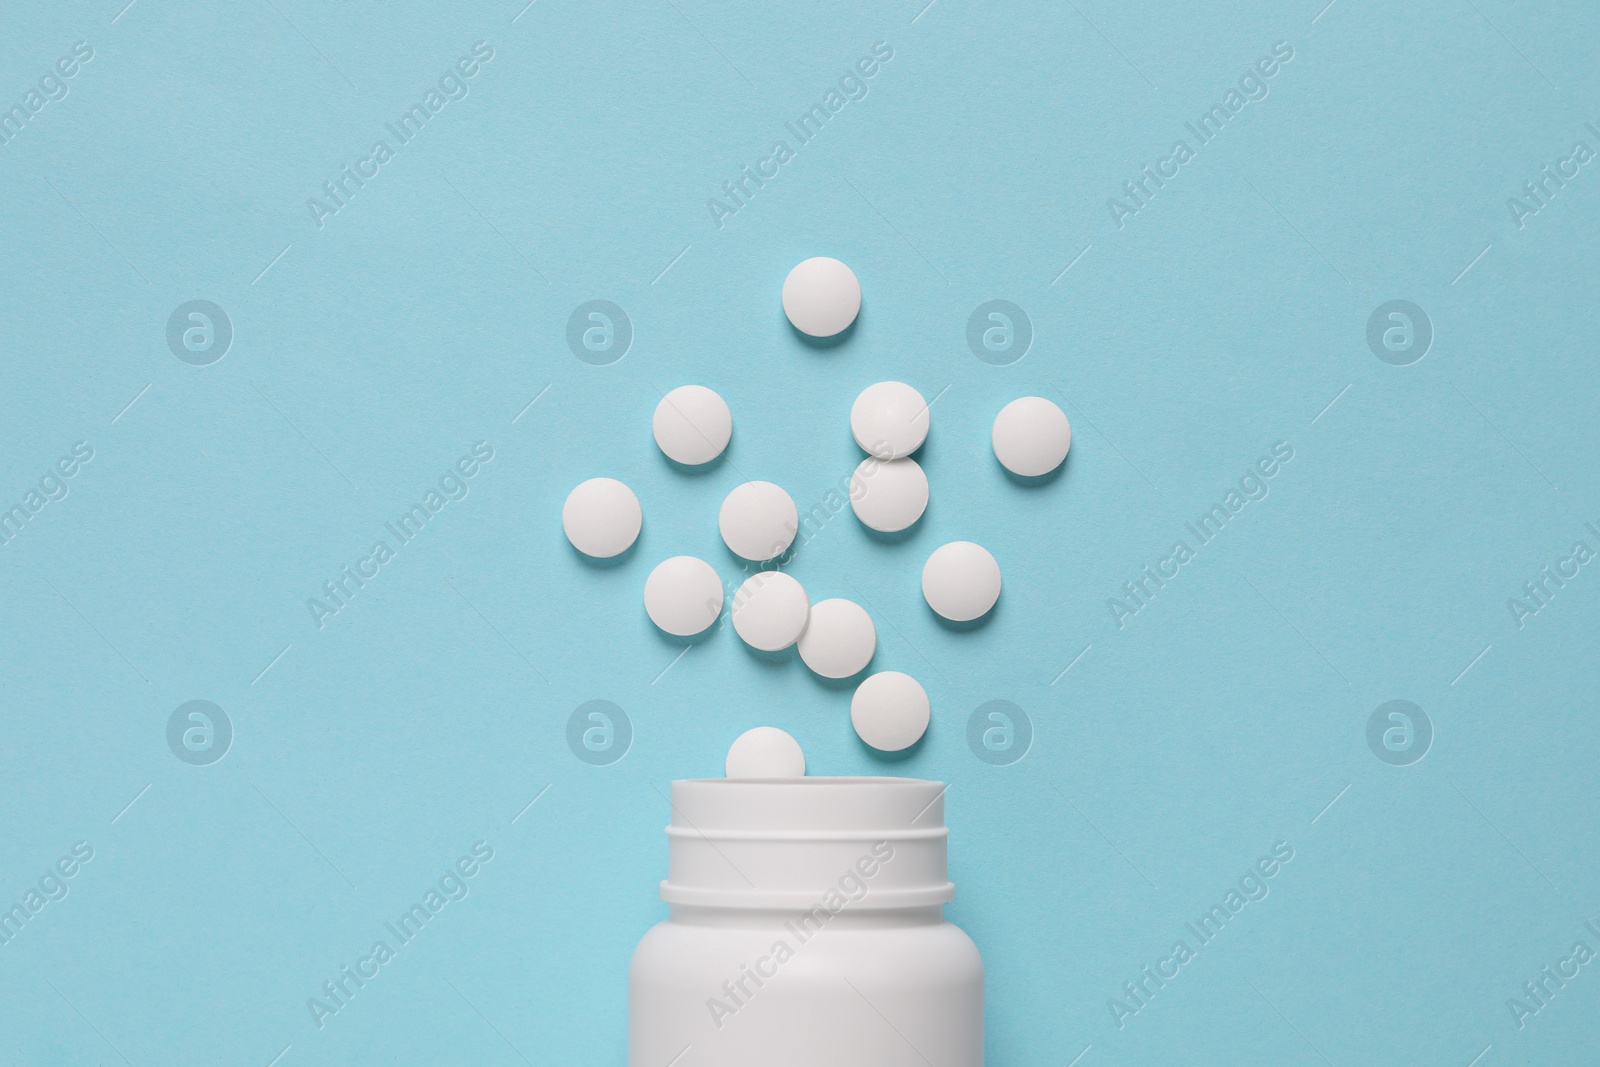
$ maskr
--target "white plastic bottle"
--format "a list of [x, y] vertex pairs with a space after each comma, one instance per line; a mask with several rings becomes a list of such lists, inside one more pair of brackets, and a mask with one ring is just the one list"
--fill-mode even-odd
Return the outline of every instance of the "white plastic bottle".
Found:
[[629, 997], [629, 1066], [650, 1067], [981, 1067], [983, 1060], [983, 969], [971, 938], [942, 917], [955, 889], [948, 879], [942, 783], [903, 778], [801, 777], [785, 779], [705, 779], [673, 782], [668, 876], [659, 889], [671, 916], [645, 933], [631, 961]]

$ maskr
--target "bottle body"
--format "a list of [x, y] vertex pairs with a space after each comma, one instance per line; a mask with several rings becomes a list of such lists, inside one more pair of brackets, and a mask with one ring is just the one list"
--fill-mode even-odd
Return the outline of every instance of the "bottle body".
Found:
[[661, 890], [671, 916], [648, 931], [634, 953], [629, 976], [629, 1067], [817, 1067], [981, 1067], [983, 1056], [983, 968], [978, 950], [964, 932], [943, 919], [943, 904], [954, 890], [946, 880], [941, 784], [902, 779], [798, 779], [818, 783], [811, 791], [723, 788], [678, 790], [724, 780], [674, 784], [671, 871]]
[[978, 950], [964, 932], [941, 918], [935, 914], [908, 917], [840, 916], [815, 933], [779, 912], [750, 912], [734, 921], [708, 923], [700, 916], [679, 914], [649, 930], [636, 951], [630, 971], [629, 1067], [663, 1067], [686, 1050], [679, 1067], [815, 1067], [820, 1064], [850, 1067], [981, 1067], [983, 1056], [983, 972]]

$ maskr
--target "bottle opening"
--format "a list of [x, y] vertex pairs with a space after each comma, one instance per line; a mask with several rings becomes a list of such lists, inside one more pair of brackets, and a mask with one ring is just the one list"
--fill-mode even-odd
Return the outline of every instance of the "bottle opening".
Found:
[[867, 784], [878, 784], [887, 786], [934, 787], [944, 789], [943, 784], [935, 781], [919, 779], [884, 776], [802, 776], [797, 777], [749, 778], [708, 778], [684, 780], [697, 784], [714, 784], [718, 783], [734, 786], [749, 784], [784, 785], [813, 788], [824, 786]]

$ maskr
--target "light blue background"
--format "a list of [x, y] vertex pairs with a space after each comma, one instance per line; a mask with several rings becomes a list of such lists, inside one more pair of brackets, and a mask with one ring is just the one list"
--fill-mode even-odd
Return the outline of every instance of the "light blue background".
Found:
[[[5, 5], [0, 104], [9, 107], [81, 39], [96, 56], [1, 152], [0, 497], [9, 508], [78, 440], [96, 456], [0, 553], [0, 905], [8, 907], [80, 839], [95, 857], [0, 953], [0, 1061], [19, 1064], [623, 1063], [627, 957], [662, 906], [668, 780], [716, 774], [731, 738], [761, 722], [791, 730], [817, 773], [905, 773], [948, 782], [956, 920], [979, 942], [988, 970], [990, 1064], [1571, 1064], [1600, 1058], [1600, 962], [1590, 964], [1519, 1031], [1505, 1003], [1600, 921], [1599, 567], [1591, 564], [1519, 630], [1506, 602], [1600, 522], [1600, 393], [1593, 356], [1600, 172], [1589, 165], [1519, 230], [1505, 201], [1600, 122], [1599, 12], [1584, 6], [1478, 0], [1143, 3], [738, 4], [712, 0], [502, 3], [102, 1]], [[905, 379], [933, 398], [930, 511], [906, 542], [877, 542], [846, 511], [797, 553], [791, 569], [813, 595], [862, 598], [880, 624], [876, 666], [918, 676], [935, 706], [929, 737], [908, 759], [878, 758], [853, 738], [845, 689], [749, 654], [724, 628], [683, 652], [649, 626], [639, 592], [654, 561], [687, 551], [738, 574], [715, 532], [716, 504], [744, 476], [777, 480], [807, 507], [855, 465], [849, 401], [878, 379]], [[495, 856], [416, 940], [319, 1030], [305, 1004], [480, 838]], [[1119, 630], [1106, 603], [1280, 439], [1295, 458], [1152, 602]], [[1271, 887], [1119, 1030], [1107, 1004], [1279, 840], [1296, 850]], [[494, 461], [321, 630], [305, 604], [479, 440]], [[705, 203], [881, 39], [895, 58], [721, 230]], [[1065, 475], [1039, 487], [1008, 482], [987, 448], [991, 418], [1012, 397], [1064, 393], [1076, 435]], [[481, 39], [495, 58], [320, 230], [304, 204]], [[647, 516], [639, 549], [618, 568], [584, 566], [561, 538], [559, 504], [576, 481], [605, 473], [635, 486]], [[1121, 230], [1105, 205], [1280, 40], [1295, 58]], [[737, 423], [729, 460], [699, 476], [669, 470], [648, 433], [659, 391], [692, 380], [722, 391]], [[845, 345], [811, 349], [782, 320], [777, 295], [788, 268], [816, 253], [843, 258], [861, 277], [865, 310]], [[917, 592], [925, 554], [956, 537], [987, 544], [1006, 573], [997, 615], [970, 633], [939, 626]], [[579, 763], [563, 740], [567, 715], [590, 698], [616, 701], [635, 727], [631, 752], [610, 767]], [[996, 368], [967, 350], [966, 317], [990, 298], [1019, 303], [1038, 334], [1024, 360]], [[596, 297], [626, 308], [637, 336], [623, 361], [591, 367], [566, 348], [567, 315]], [[190, 367], [167, 350], [167, 316], [196, 297], [225, 307], [236, 335], [220, 363]], [[191, 698], [219, 703], [237, 730], [225, 759], [193, 768], [166, 747], [167, 717]], [[991, 698], [1022, 705], [1037, 733], [1023, 761], [996, 768], [968, 751], [966, 719]], [[1422, 305], [1436, 336], [1420, 363], [1390, 367], [1366, 347], [1367, 316], [1391, 298]], [[1396, 697], [1420, 704], [1437, 734], [1422, 762], [1390, 767], [1367, 748], [1367, 717]]]

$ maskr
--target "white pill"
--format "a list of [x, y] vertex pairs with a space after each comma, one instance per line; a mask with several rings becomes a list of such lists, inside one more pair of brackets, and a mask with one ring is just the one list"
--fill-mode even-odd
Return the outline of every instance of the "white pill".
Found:
[[929, 484], [926, 474], [918, 463], [910, 458], [887, 460], [870, 457], [857, 466], [852, 479], [850, 493], [851, 505], [858, 519], [871, 529], [887, 533], [899, 532], [910, 527], [922, 516], [929, 499]]
[[633, 545], [641, 529], [642, 513], [638, 499], [629, 487], [616, 479], [600, 477], [582, 482], [569, 493], [562, 510], [562, 528], [573, 546], [586, 555], [597, 558], [609, 558], [620, 554]]
[[838, 260], [827, 257], [815, 257], [803, 261], [792, 269], [785, 280], [782, 291], [782, 302], [785, 314], [797, 330], [814, 337], [831, 337], [848, 328], [858, 315], [861, 302], [861, 292], [858, 280], [850, 268]]
[[986, 614], [995, 604], [1001, 591], [1002, 579], [1000, 569], [994, 557], [983, 547], [969, 541], [954, 541], [935, 549], [926, 562], [922, 574], [922, 588], [926, 601], [935, 612], [948, 620], [962, 622], [974, 620]]
[[787, 574], [776, 571], [759, 571], [744, 582], [735, 593], [730, 612], [732, 624], [739, 637], [747, 644], [761, 651], [774, 652], [788, 648], [796, 642], [806, 627], [809, 613], [809, 599], [801, 583]]
[[721, 506], [718, 518], [719, 531], [728, 548], [742, 558], [753, 561], [766, 561], [782, 554], [792, 544], [798, 529], [798, 513], [792, 498], [780, 487], [770, 482], [750, 481], [735, 487], [727, 496]]
[[778, 728], [765, 726], [751, 729], [738, 737], [730, 747], [725, 764], [727, 778], [780, 778], [801, 777], [805, 775], [805, 762], [803, 752], [797, 741], [788, 733]]
[[689, 466], [697, 466], [711, 462], [723, 452], [731, 437], [732, 423], [730, 410], [721, 396], [709, 388], [698, 385], [685, 385], [674, 389], [665, 395], [655, 409], [652, 427], [655, 440], [662, 452], [676, 462]]
[[807, 667], [821, 676], [834, 679], [848, 678], [865, 668], [872, 659], [876, 645], [876, 632], [870, 616], [863, 608], [849, 600], [836, 598], [822, 601], [811, 606], [807, 626], [797, 642], [800, 657]]
[[869, 746], [882, 751], [893, 752], [905, 749], [922, 737], [930, 721], [930, 702], [924, 689], [916, 680], [901, 672], [886, 671], [871, 675], [859, 685], [851, 701], [851, 721], [858, 735]]
[[645, 606], [650, 619], [663, 631], [678, 636], [692, 636], [702, 632], [713, 624], [720, 614], [724, 597], [723, 583], [710, 564], [693, 556], [676, 556], [659, 563], [647, 578], [644, 593]]
[[859, 446], [870, 454], [886, 459], [908, 456], [924, 444], [929, 429], [929, 406], [920, 393], [911, 386], [901, 382], [887, 381], [869, 386], [858, 395], [851, 408], [850, 423], [853, 435]]
[[992, 444], [996, 457], [1004, 468], [1020, 476], [1037, 477], [1055, 470], [1066, 458], [1071, 444], [1071, 428], [1067, 416], [1056, 404], [1042, 397], [1028, 396], [1013, 401], [1001, 409], [993, 424]]

